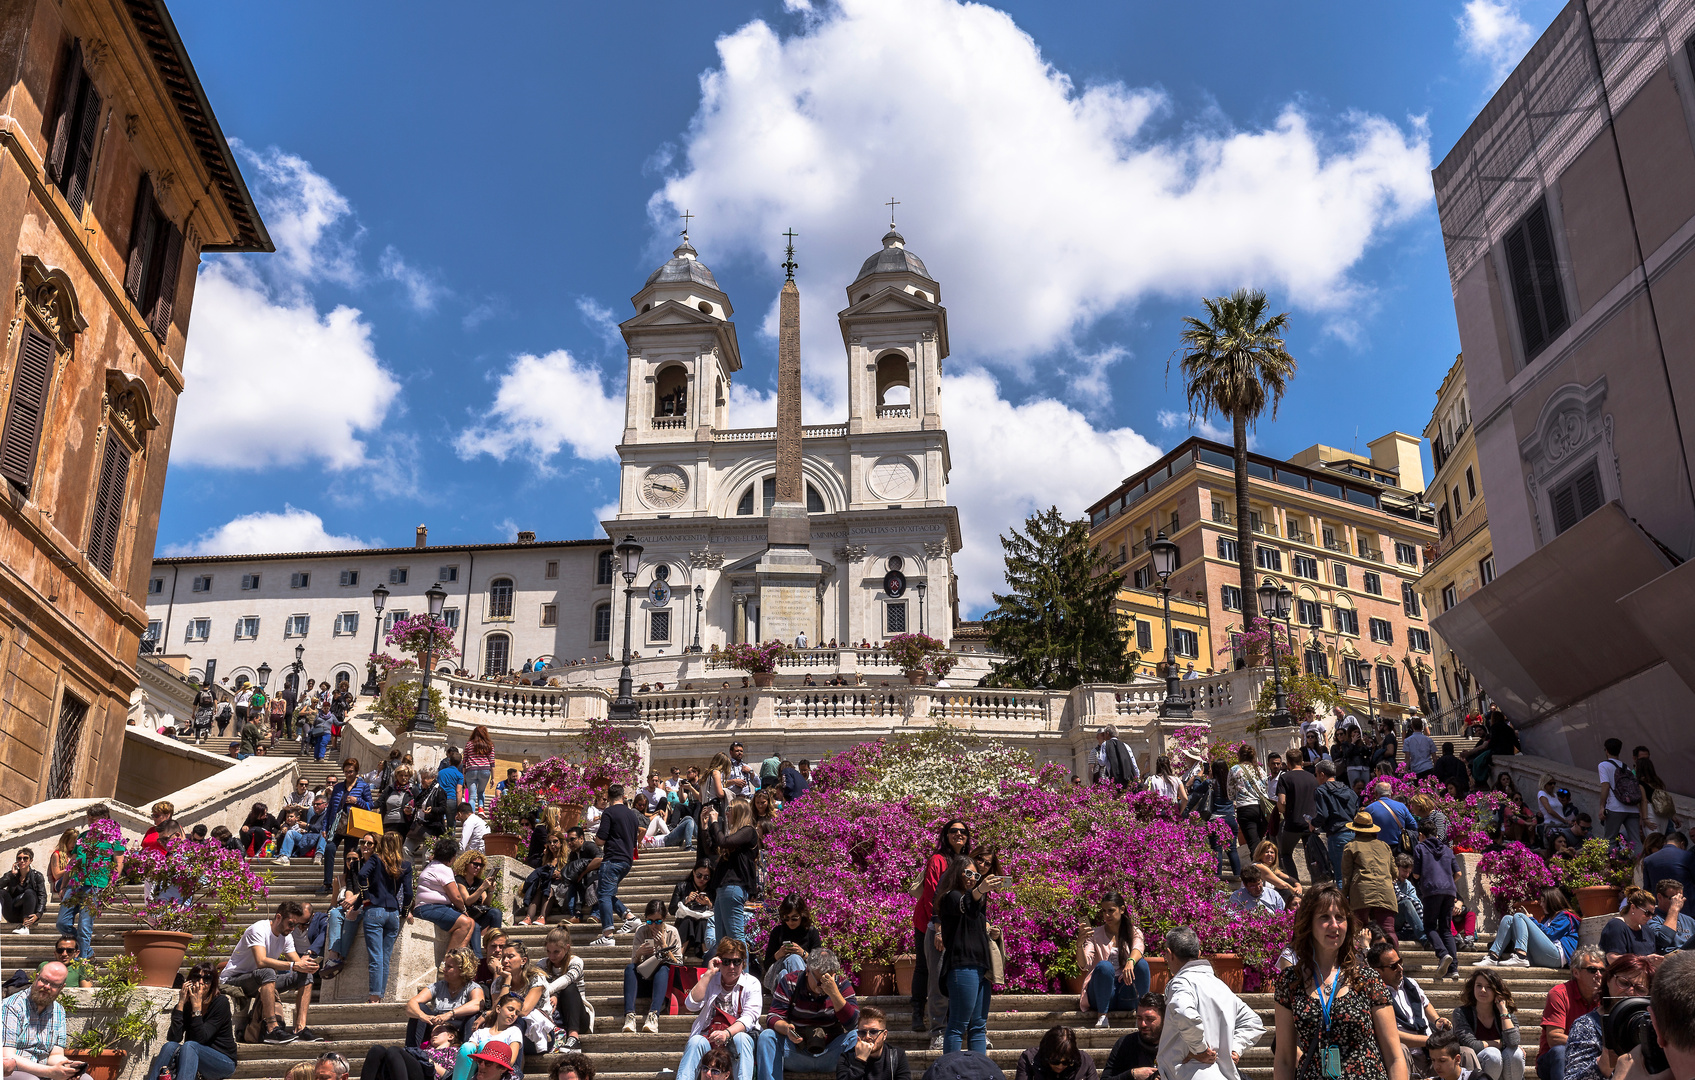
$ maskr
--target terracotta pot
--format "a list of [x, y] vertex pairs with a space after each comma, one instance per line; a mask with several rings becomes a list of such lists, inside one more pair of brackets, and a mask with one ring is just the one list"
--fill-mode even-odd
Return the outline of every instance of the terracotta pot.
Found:
[[76, 1050], [67, 1051], [66, 1056], [72, 1060], [86, 1063], [88, 1067], [84, 1075], [89, 1080], [116, 1080], [127, 1057], [127, 1051], [110, 1049], [96, 1052]]
[[484, 835], [484, 853], [489, 856], [500, 856], [517, 857], [523, 838], [516, 834], [497, 832], [491, 832]]
[[910, 997], [912, 990], [912, 984], [916, 963], [916, 956], [912, 954], [896, 955], [894, 967], [894, 973], [896, 992], [899, 996]]
[[154, 987], [171, 987], [194, 935], [187, 932], [156, 930], [143, 928], [126, 931], [123, 937], [124, 952], [136, 959], [140, 969], [140, 985]]
[[857, 993], [863, 997], [888, 996], [896, 993], [895, 971], [892, 966], [880, 964], [868, 964], [859, 969]]
[[762, 688], [768, 688], [773, 685], [776, 676], [776, 672], [753, 672], [751, 676], [754, 686]]
[[1544, 921], [1547, 916], [1541, 901], [1537, 900], [1528, 902], [1513, 904], [1514, 909], [1522, 912], [1539, 922]]
[[910, 685], [920, 685], [924, 683], [926, 678], [926, 673], [921, 670], [909, 670], [904, 673]]
[[1203, 957], [1211, 963], [1215, 975], [1233, 991], [1238, 994], [1242, 993], [1245, 968], [1243, 958], [1236, 954], [1220, 953], [1222, 954], [1207, 954]]
[[1067, 994], [1074, 996], [1081, 994], [1087, 981], [1086, 977], [1082, 975], [1068, 977], [1060, 979], [1062, 987]]
[[581, 824], [586, 809], [582, 804], [565, 803], [554, 804], [559, 812], [562, 827], [568, 829], [573, 826]]
[[1170, 975], [1163, 957], [1144, 956], [1150, 970], [1150, 992], [1163, 992], [1170, 979]]
[[1592, 886], [1575, 890], [1581, 914], [1586, 918], [1617, 914], [1622, 893], [1620, 888], [1612, 886]]

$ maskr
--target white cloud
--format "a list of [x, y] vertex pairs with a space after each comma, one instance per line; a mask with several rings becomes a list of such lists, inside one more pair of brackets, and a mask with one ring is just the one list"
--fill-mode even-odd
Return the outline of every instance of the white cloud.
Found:
[[615, 349], [624, 344], [622, 334], [618, 326], [618, 320], [613, 311], [590, 297], [585, 296], [577, 298], [576, 305], [583, 322], [601, 338], [608, 350]]
[[1457, 18], [1462, 46], [1468, 55], [1489, 65], [1494, 85], [1498, 85], [1518, 63], [1535, 39], [1535, 30], [1521, 15], [1522, 0], [1467, 0], [1461, 13]]
[[363, 231], [353, 219], [351, 204], [328, 179], [317, 173], [305, 159], [272, 147], [260, 152], [230, 140], [252, 170], [249, 181], [277, 251], [259, 260], [272, 273], [284, 272], [298, 281], [331, 281], [349, 285], [357, 285], [364, 277], [358, 265], [356, 243]]
[[[785, 39], [760, 20], [718, 40], [720, 66], [702, 75], [702, 100], [670, 176], [648, 205], [657, 232], [669, 232], [673, 212], [687, 206], [699, 215], [691, 233], [705, 263], [735, 252], [778, 263], [782, 230], [796, 228], [803, 294], [833, 305], [884, 229], [881, 204], [894, 192], [903, 233], [942, 285], [955, 353], [1015, 367], [1067, 344], [1101, 317], [1153, 294], [1191, 299], [1200, 292], [1255, 283], [1312, 309], [1345, 310], [1362, 292], [1348, 271], [1383, 231], [1427, 209], [1431, 198], [1428, 133], [1420, 120], [1401, 126], [1377, 116], [1315, 117], [1289, 104], [1269, 127], [1237, 130], [1216, 117], [1178, 118], [1163, 93], [1115, 82], [1080, 89], [1045, 61], [1035, 42], [1001, 11], [947, 0], [842, 0], [805, 18], [802, 31]], [[834, 319], [803, 319], [809, 357], [819, 355], [835, 334]]]
[[[1182, 432], [1184, 437], [1191, 433], [1213, 441], [1233, 445], [1234, 437], [1232, 426], [1219, 420], [1198, 418], [1192, 423], [1188, 414], [1162, 408], [1157, 415], [1157, 421], [1163, 429], [1169, 432]], [[1248, 444], [1251, 449], [1257, 445], [1257, 437], [1251, 427], [1248, 433]]]
[[342, 550], [380, 546], [380, 541], [367, 541], [352, 535], [336, 535], [326, 531], [320, 515], [285, 504], [284, 512], [257, 512], [241, 516], [204, 533], [188, 544], [168, 546], [162, 553], [167, 556], [260, 554]]
[[593, 461], [615, 461], [623, 429], [625, 407], [621, 387], [608, 391], [596, 366], [580, 362], [562, 348], [540, 356], [520, 354], [498, 379], [498, 388], [486, 422], [465, 429], [454, 441], [460, 457], [468, 460], [486, 452], [501, 462], [514, 455], [529, 456], [544, 470], [550, 459], [567, 446], [577, 458]]
[[225, 468], [248, 469], [315, 463], [337, 471], [360, 467], [383, 455], [369, 453], [366, 440], [380, 428], [401, 387], [374, 351], [370, 325], [357, 309], [341, 306], [321, 315], [307, 296], [278, 297], [242, 266], [227, 260], [208, 260], [196, 287], [194, 321], [185, 356], [185, 384], [172, 445], [172, 461]]
[[382, 274], [386, 279], [397, 282], [401, 286], [414, 310], [424, 313], [433, 310], [438, 299], [445, 290], [427, 273], [409, 265], [394, 246], [385, 247], [379, 263]]
[[1021, 525], [1031, 513], [1057, 505], [1067, 516], [1076, 517], [1125, 477], [1159, 457], [1160, 450], [1129, 428], [1096, 429], [1081, 413], [1057, 401], [1042, 399], [1015, 406], [1002, 398], [994, 380], [982, 371], [944, 378], [943, 393], [953, 466], [948, 500], [959, 507], [964, 546], [955, 558], [963, 605], [976, 612], [992, 604], [991, 592], [1004, 588], [1004, 554], [998, 536]]

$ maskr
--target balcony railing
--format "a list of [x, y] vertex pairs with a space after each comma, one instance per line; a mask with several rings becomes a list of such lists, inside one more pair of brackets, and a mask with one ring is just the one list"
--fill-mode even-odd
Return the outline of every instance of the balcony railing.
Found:
[[653, 426], [655, 430], [674, 429], [683, 429], [686, 425], [686, 417], [674, 416], [653, 417]]
[[1130, 553], [1131, 557], [1137, 556], [1147, 551], [1150, 542], [1146, 540], [1136, 541], [1132, 547]]
[[1250, 526], [1252, 531], [1263, 535], [1274, 536], [1278, 536], [1279, 533], [1275, 523], [1267, 523], [1263, 521], [1252, 521]]
[[1350, 550], [1346, 542], [1335, 539], [1332, 537], [1327, 537], [1323, 540], [1322, 545], [1325, 549], [1342, 554], [1348, 554]]
[[1310, 545], [1314, 543], [1314, 534], [1302, 531], [1298, 526], [1289, 525], [1289, 539], [1302, 543]]
[[1212, 513], [1211, 520], [1217, 523], [1228, 525], [1233, 525], [1235, 520], [1233, 515], [1228, 511], [1219, 510]]
[[1359, 557], [1367, 559], [1381, 564], [1386, 562], [1382, 551], [1378, 549], [1373, 549], [1363, 544], [1359, 547]]
[[912, 414], [910, 402], [905, 404], [881, 405], [877, 407], [877, 418], [910, 418]]

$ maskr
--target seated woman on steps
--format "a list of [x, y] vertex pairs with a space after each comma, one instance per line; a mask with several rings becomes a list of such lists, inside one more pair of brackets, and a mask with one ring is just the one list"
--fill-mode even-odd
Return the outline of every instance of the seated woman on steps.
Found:
[[538, 865], [527, 877], [522, 889], [522, 899], [525, 905], [526, 915], [516, 920], [516, 925], [546, 925], [548, 908], [553, 898], [553, 887], [563, 879], [564, 866], [568, 856], [563, 831], [554, 831], [545, 836]]
[[633, 936], [631, 958], [623, 973], [623, 994], [625, 1010], [623, 1031], [629, 1033], [637, 1031], [636, 1000], [645, 991], [650, 1000], [650, 1006], [641, 1030], [651, 1034], [658, 1032], [658, 1015], [668, 993], [671, 967], [681, 964], [682, 945], [677, 930], [666, 923], [666, 902], [654, 898], [646, 905], [643, 924]]
[[173, 1075], [184, 1080], [223, 1080], [235, 1072], [238, 1052], [232, 1025], [232, 1011], [229, 998], [219, 992], [218, 967], [214, 964], [197, 964], [185, 975], [176, 1009], [172, 1011], [167, 1039], [149, 1069], [147, 1080], [156, 1080], [167, 1065], [172, 1065]]
[[482, 988], [472, 980], [478, 962], [468, 949], [461, 948], [449, 952], [442, 961], [438, 980], [418, 992], [406, 1003], [406, 1013], [409, 1019], [406, 1042], [407, 1047], [424, 1046], [440, 1029], [451, 1028], [456, 1034], [472, 1019], [484, 1010], [486, 1001]]
[[579, 1050], [582, 1031], [594, 1032], [595, 1013], [584, 992], [584, 960], [573, 954], [570, 930], [562, 925], [550, 929], [544, 942], [547, 958], [542, 970], [548, 979], [547, 991], [553, 1003], [556, 1025], [563, 1035], [558, 1044], [561, 1051]]
[[528, 1049], [537, 1053], [547, 1053], [559, 1048], [557, 1044], [563, 1041], [564, 1035], [556, 1029], [549, 1006], [547, 993], [548, 979], [542, 969], [530, 959], [527, 947], [522, 942], [510, 941], [501, 955], [501, 969], [496, 977], [492, 995], [497, 999], [508, 994], [519, 995], [523, 1001], [518, 1025], [525, 1031]]
[[713, 907], [713, 894], [710, 883], [712, 865], [709, 860], [701, 858], [687, 876], [674, 887], [669, 907], [676, 929], [683, 944], [683, 956], [703, 960], [711, 954], [716, 942]]
[[805, 970], [807, 957], [821, 945], [820, 935], [814, 926], [807, 900], [802, 896], [791, 894], [781, 901], [776, 920], [769, 934], [764, 956], [764, 985], [768, 991], [775, 985], [777, 978], [786, 972]]
[[415, 914], [449, 933], [447, 946], [449, 950], [470, 946], [476, 955], [481, 956], [481, 943], [472, 938], [478, 924], [453, 899], [451, 893], [454, 883], [453, 861], [459, 854], [459, 844], [456, 838], [444, 837], [435, 842], [429, 862], [418, 875], [415, 892]]
[[522, 1065], [523, 1035], [517, 1023], [521, 1014], [522, 1000], [515, 994], [507, 994], [496, 1001], [494, 1007], [480, 1016], [474, 1028], [459, 1048], [452, 1080], [469, 1080], [476, 1071], [476, 1062], [473, 1056], [492, 1044], [500, 1043], [505, 1045], [509, 1059], [520, 1072]]
[[1097, 1027], [1110, 1027], [1108, 1016], [1110, 1011], [1130, 1012], [1148, 991], [1152, 973], [1144, 957], [1144, 938], [1138, 922], [1122, 893], [1108, 893], [1097, 906], [1094, 927], [1078, 940], [1078, 965], [1086, 980], [1079, 997], [1079, 1009], [1098, 1013]]
[[[462, 1035], [456, 1026], [443, 1026], [433, 1030], [423, 1045], [402, 1047], [379, 1045], [371, 1046], [360, 1069], [360, 1080], [449, 1080], [456, 1066]], [[306, 1077], [315, 1077], [315, 1064], [305, 1061]]]

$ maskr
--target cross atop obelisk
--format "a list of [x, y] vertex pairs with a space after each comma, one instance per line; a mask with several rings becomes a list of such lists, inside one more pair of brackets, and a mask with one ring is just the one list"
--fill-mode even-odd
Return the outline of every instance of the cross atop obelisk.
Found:
[[[789, 240], [784, 267], [788, 274], [780, 293], [776, 449], [776, 484], [775, 497], [778, 509], [789, 503], [799, 508], [798, 523], [804, 531], [806, 524], [804, 494], [801, 471], [802, 451], [801, 361], [799, 327], [799, 294], [793, 276], [795, 268], [793, 240], [796, 235], [791, 228], [785, 235]], [[808, 539], [775, 539], [778, 531], [774, 517], [770, 542], [787, 544], [806, 543]]]

